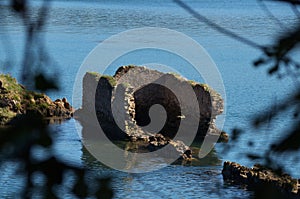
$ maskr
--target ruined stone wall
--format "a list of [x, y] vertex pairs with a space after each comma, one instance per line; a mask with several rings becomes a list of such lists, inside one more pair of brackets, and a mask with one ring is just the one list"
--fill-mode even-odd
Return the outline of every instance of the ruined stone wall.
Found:
[[[128, 121], [135, 125], [145, 126], [150, 123], [149, 108], [155, 104], [159, 104], [163, 106], [167, 114], [167, 120], [163, 128], [158, 133], [169, 138], [173, 138], [176, 134], [179, 126], [182, 121], [188, 121], [192, 118], [196, 117], [200, 117], [197, 138], [203, 139], [208, 131], [214, 133], [219, 131], [213, 123], [216, 116], [223, 112], [223, 101], [221, 96], [207, 86], [194, 82], [189, 81], [173, 74], [166, 74], [153, 70], [142, 67], [125, 66], [118, 69], [114, 77], [101, 76], [95, 73], [88, 73], [84, 76], [83, 85], [83, 109], [90, 110], [94, 108], [96, 111], [98, 119], [101, 125], [113, 139], [123, 138], [127, 135], [121, 132], [124, 128], [129, 126]], [[185, 97], [181, 99], [187, 99], [191, 98], [183, 88], [188, 85], [192, 87], [196, 96], [200, 112], [200, 116], [194, 114], [193, 106], [186, 105], [182, 106], [179, 104], [184, 104], [176, 96], [171, 89], [164, 87], [164, 85], [172, 85], [177, 90], [177, 94]], [[113, 117], [112, 109], [112, 105], [117, 112]], [[91, 99], [96, 99], [95, 104], [91, 103]], [[111, 78], [117, 82], [113, 86]], [[126, 115], [131, 117], [125, 119]], [[120, 128], [116, 127], [118, 122]], [[190, 133], [186, 132], [187, 136]], [[186, 113], [184, 116], [182, 112]], [[91, 91], [96, 90], [96, 92]]]
[[98, 83], [99, 80], [101, 76], [100, 74], [91, 72], [87, 72], [84, 77], [83, 80], [83, 90], [82, 95], [83, 93], [82, 104], [82, 109], [89, 111], [93, 110], [95, 107], [95, 103], [94, 105], [93, 99], [95, 99], [95, 93]]

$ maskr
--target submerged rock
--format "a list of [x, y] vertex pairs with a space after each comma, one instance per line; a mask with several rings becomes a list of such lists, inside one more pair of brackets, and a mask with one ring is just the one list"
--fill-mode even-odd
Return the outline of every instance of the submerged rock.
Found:
[[[228, 140], [227, 134], [219, 130], [214, 123], [216, 116], [223, 112], [223, 100], [220, 95], [206, 85], [187, 80], [175, 74], [163, 73], [143, 67], [131, 66], [122, 66], [116, 72], [114, 76], [107, 76], [92, 72], [86, 73], [83, 80], [83, 95], [82, 108], [76, 111], [76, 117], [80, 120], [89, 120], [89, 115], [95, 113], [101, 128], [109, 139], [114, 140], [120, 140], [141, 141], [145, 142], [149, 150], [156, 150], [170, 144], [185, 160], [191, 158], [191, 149], [182, 141], [186, 137], [192, 137], [201, 142], [207, 136], [221, 136], [222, 141]], [[191, 129], [191, 131], [185, 131], [181, 136], [176, 138], [180, 125], [185, 125], [186, 129]], [[194, 98], [197, 100], [197, 104], [189, 103], [189, 100]], [[192, 92], [188, 92], [186, 88], [190, 88]], [[164, 85], [171, 85], [171, 89]], [[200, 110], [195, 112], [195, 107]], [[196, 133], [192, 135], [194, 128]], [[186, 99], [188, 102], [181, 102]], [[154, 117], [151, 111], [155, 112]]]
[[[224, 162], [222, 173], [224, 180], [237, 184], [246, 185], [249, 189], [253, 189], [257, 191], [263, 191], [269, 194], [275, 193], [277, 194], [276, 198], [300, 198], [300, 187], [299, 180], [294, 179], [290, 176], [286, 174], [279, 174], [272, 170], [257, 164], [252, 168], [248, 168], [237, 163], [233, 162]], [[270, 193], [268, 193], [266, 189], [269, 189]], [[264, 189], [266, 190], [261, 190]]]
[[55, 117], [58, 120], [65, 119], [69, 118], [73, 116], [74, 110], [66, 99], [62, 100], [58, 99], [53, 102], [47, 95], [27, 90], [25, 87], [17, 83], [16, 79], [11, 77], [10, 75], [6, 75], [0, 74], [0, 81], [1, 82], [0, 89], [0, 125], [7, 125], [12, 123], [14, 118], [18, 117], [27, 113], [33, 113], [41, 116], [46, 119], [51, 119], [52, 121]]

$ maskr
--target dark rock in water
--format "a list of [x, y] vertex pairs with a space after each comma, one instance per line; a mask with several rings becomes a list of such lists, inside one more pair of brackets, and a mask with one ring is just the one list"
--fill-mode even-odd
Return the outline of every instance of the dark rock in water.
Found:
[[[83, 96], [82, 109], [76, 111], [76, 116], [79, 120], [83, 120], [87, 118], [86, 116], [94, 112], [102, 129], [108, 138], [112, 140], [119, 140], [144, 141], [148, 143], [147, 147], [150, 151], [159, 149], [167, 145], [173, 146], [177, 152], [181, 154], [185, 159], [191, 158], [190, 148], [180, 141], [184, 136], [189, 137], [192, 130], [184, 132], [181, 138], [173, 140], [177, 134], [179, 127], [183, 124], [191, 129], [195, 126], [196, 138], [200, 143], [207, 136], [221, 136], [221, 141], [228, 140], [227, 134], [219, 130], [214, 123], [216, 116], [223, 112], [223, 101], [220, 95], [211, 89], [206, 85], [187, 80], [177, 75], [171, 74], [165, 74], [155, 70], [151, 70], [144, 67], [128, 66], [122, 66], [117, 71], [114, 76], [106, 76], [91, 72], [86, 73], [83, 80]], [[183, 104], [182, 99], [192, 100], [194, 94], [197, 104], [187, 103]], [[150, 115], [155, 104], [157, 113], [154, 118]], [[170, 85], [176, 89], [176, 93], [163, 85]], [[194, 114], [196, 105], [200, 111]], [[187, 92], [186, 88], [191, 88], [192, 93]], [[163, 106], [164, 112], [159, 108]], [[161, 121], [166, 121], [163, 125]], [[195, 123], [188, 121], [198, 121]], [[178, 96], [182, 96], [178, 100]], [[161, 105], [158, 108], [157, 104]], [[156, 124], [151, 126], [152, 123]]]
[[58, 100], [52, 101], [49, 97], [44, 94], [31, 91], [25, 89], [25, 87], [17, 83], [16, 79], [8, 75], [0, 75], [0, 80], [2, 83], [0, 90], [0, 125], [12, 124], [13, 122], [12, 120], [16, 117], [30, 112], [39, 115], [45, 119], [51, 119], [51, 122], [55, 118], [59, 120], [67, 119], [73, 116], [74, 110], [64, 97], [64, 103], [62, 100]]
[[[252, 168], [248, 168], [237, 163], [233, 162], [224, 162], [222, 173], [225, 181], [237, 184], [246, 185], [250, 189], [254, 189], [259, 195], [261, 191], [267, 194], [274, 194], [274, 198], [300, 198], [300, 186], [299, 181], [286, 174], [279, 174], [272, 170], [257, 164]], [[268, 198], [273, 198], [269, 195]]]

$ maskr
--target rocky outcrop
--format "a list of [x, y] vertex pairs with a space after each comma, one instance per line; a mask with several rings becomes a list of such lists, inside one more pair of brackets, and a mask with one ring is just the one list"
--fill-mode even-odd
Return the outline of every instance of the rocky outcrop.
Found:
[[[82, 108], [76, 111], [79, 120], [83, 120], [94, 111], [99, 123], [106, 136], [112, 140], [122, 140], [126, 139], [136, 142], [144, 142], [143, 146], [150, 150], [156, 150], [165, 146], [170, 145], [185, 158], [191, 158], [191, 149], [178, 139], [174, 140], [180, 124], [185, 123], [186, 126], [192, 126], [189, 121], [197, 121], [196, 125], [199, 126], [196, 135], [196, 139], [202, 141], [207, 134], [213, 135], [217, 135], [221, 134], [221, 139], [225, 142], [228, 138], [227, 134], [221, 133], [214, 123], [215, 117], [223, 112], [223, 101], [220, 95], [211, 89], [206, 85], [187, 80], [175, 74], [166, 74], [143, 67], [129, 66], [122, 66], [116, 72], [114, 76], [106, 76], [91, 72], [86, 73], [83, 80], [83, 97]], [[163, 85], [171, 85], [176, 89], [177, 95], [184, 96], [185, 99], [191, 99], [193, 94], [197, 100], [196, 106], [200, 109], [197, 116], [194, 113], [194, 107], [186, 103], [183, 107], [181, 102], [172, 90]], [[151, 118], [150, 116], [151, 108], [158, 104], [163, 107], [166, 114], [160, 113]], [[160, 121], [167, 121], [160, 128], [155, 130], [155, 126], [145, 128], [143, 127], [155, 122], [156, 119], [158, 127]], [[190, 87], [193, 93], [189, 93], [184, 89], [180, 89]], [[183, 133], [188, 137], [191, 132], [188, 131]]]
[[[192, 86], [195, 93], [200, 111], [197, 138], [201, 141], [208, 133], [212, 134], [216, 134], [220, 133], [214, 122], [217, 115], [221, 114], [223, 111], [223, 101], [220, 95], [206, 85], [184, 79], [183, 78], [173, 74], [164, 74], [158, 71], [148, 69], [144, 67], [124, 66], [119, 68], [113, 77], [101, 75], [93, 72], [86, 73], [83, 80], [83, 97], [82, 110], [91, 110], [96, 109], [97, 115], [104, 120], [103, 125], [111, 123], [110, 127], [115, 126], [114, 119], [112, 112], [111, 107], [120, 104], [113, 99], [116, 99], [114, 95], [124, 92], [127, 89], [127, 95], [131, 95], [131, 99], [132, 103], [128, 106], [124, 104], [115, 109], [124, 109], [123, 105], [127, 107], [125, 111], [129, 111], [132, 116], [133, 122], [140, 126], [146, 125], [150, 122], [149, 111], [150, 107], [156, 104], [159, 104], [163, 106], [167, 113], [167, 119], [166, 123], [158, 133], [170, 138], [174, 137], [182, 120], [188, 120], [187, 117], [195, 117], [192, 115], [182, 115], [180, 105], [178, 100], [172, 91], [161, 85], [153, 83], [153, 79], [158, 79], [162, 82], [169, 81], [174, 81], [174, 83], [178, 88], [187, 83]], [[227, 136], [223, 131], [221, 139], [226, 140], [229, 138]], [[190, 98], [190, 96], [186, 96], [185, 90], [180, 90], [186, 98]], [[141, 81], [147, 86], [139, 87]], [[91, 103], [91, 99], [96, 99], [95, 104]], [[96, 90], [96, 98], [94, 93], [90, 90]], [[117, 129], [107, 129], [107, 131], [114, 131]], [[124, 87], [124, 91], [120, 90], [120, 86]], [[186, 112], [190, 112], [193, 113], [193, 109]], [[117, 92], [119, 89], [121, 92]]]
[[31, 91], [28, 90], [23, 86], [17, 83], [16, 79], [11, 77], [10, 75], [5, 75], [1, 74], [0, 77], [0, 125], [5, 125], [10, 124], [15, 117], [28, 113], [32, 113], [37, 114], [41, 116], [46, 119], [51, 119], [55, 118], [59, 120], [69, 118], [73, 116], [74, 110], [66, 98], [60, 99], [53, 101], [47, 96], [44, 94]]
[[[272, 170], [257, 164], [252, 167], [254, 168], [248, 168], [236, 163], [232, 162], [224, 162], [223, 168], [222, 172], [224, 180], [228, 182], [228, 181], [236, 184], [246, 185], [250, 189], [258, 190], [266, 188], [270, 189], [271, 192], [279, 194], [275, 197], [280, 198], [300, 198], [300, 187], [299, 180], [294, 179], [290, 176], [286, 174], [282, 174], [280, 175], [276, 173], [276, 172]], [[263, 190], [266, 191], [268, 190]]]
[[[209, 88], [209, 86], [205, 84], [201, 84], [193, 81], [189, 81], [175, 74], [164, 74], [158, 71], [148, 69], [144, 67], [124, 66], [118, 69], [114, 77], [118, 84], [123, 83], [132, 86], [134, 89], [134, 97], [136, 114], [135, 119], [138, 125], [143, 126], [149, 123], [150, 121], [148, 114], [150, 107], [155, 104], [159, 104], [163, 106], [168, 115], [166, 124], [159, 133], [165, 136], [172, 138], [174, 137], [182, 120], [188, 121], [190, 118], [194, 118], [199, 122], [198, 126], [199, 126], [196, 139], [202, 140], [206, 136], [208, 132], [212, 134], [220, 134], [214, 123], [215, 117], [223, 112], [223, 100], [219, 94], [213, 90]], [[191, 85], [196, 96], [201, 115], [182, 115], [181, 109], [186, 108], [186, 112], [193, 113], [194, 111], [191, 107], [181, 107], [179, 101], [172, 90], [163, 86], [162, 84], [170, 84], [171, 81], [178, 88], [183, 88], [187, 86], [186, 84]], [[186, 93], [186, 89], [178, 89], [179, 95], [183, 95], [187, 99], [189, 99], [193, 96], [188, 96], [192, 93]], [[139, 86], [141, 81], [146, 85], [141, 88]], [[200, 117], [200, 120], [194, 117]], [[156, 81], [153, 83], [153, 78]]]

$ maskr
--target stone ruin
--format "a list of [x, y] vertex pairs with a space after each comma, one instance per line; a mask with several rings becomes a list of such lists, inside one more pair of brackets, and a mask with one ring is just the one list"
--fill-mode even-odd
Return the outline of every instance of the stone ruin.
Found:
[[[164, 73], [144, 67], [130, 66], [122, 66], [116, 72], [114, 76], [107, 76], [92, 72], [87, 72], [84, 77], [83, 82], [83, 95], [82, 108], [76, 111], [75, 116], [81, 121], [85, 119], [87, 114], [95, 114], [99, 124], [107, 137], [111, 140], [127, 140], [133, 142], [143, 142], [142, 146], [150, 150], [156, 150], [168, 144], [174, 146], [174, 151], [180, 154], [183, 159], [187, 159], [191, 158], [191, 150], [183, 141], [185, 137], [193, 136], [195, 142], [202, 142], [205, 136], [220, 136], [219, 140], [224, 141], [228, 140], [227, 134], [219, 130], [214, 123], [217, 116], [223, 112], [223, 100], [219, 94], [207, 86], [193, 81], [189, 81], [175, 74]], [[187, 131], [177, 139], [176, 134], [181, 125], [183, 124], [192, 129], [194, 128], [196, 133], [194, 135]], [[176, 88], [176, 94], [183, 96], [183, 99], [191, 99], [193, 94], [197, 101], [197, 105], [190, 106], [191, 103], [182, 104], [182, 99], [178, 99], [172, 89]], [[155, 116], [151, 118], [151, 108], [158, 104], [160, 105]], [[156, 121], [160, 129], [155, 129], [156, 125], [152, 125], [153, 129], [142, 128]], [[192, 88], [192, 93], [187, 91], [188, 86]], [[171, 89], [163, 85], [173, 85]], [[195, 113], [195, 106], [200, 111]], [[160, 121], [166, 121], [161, 126]], [[197, 121], [197, 123], [193, 122], [188, 121]], [[164, 110], [161, 111], [162, 106]]]

